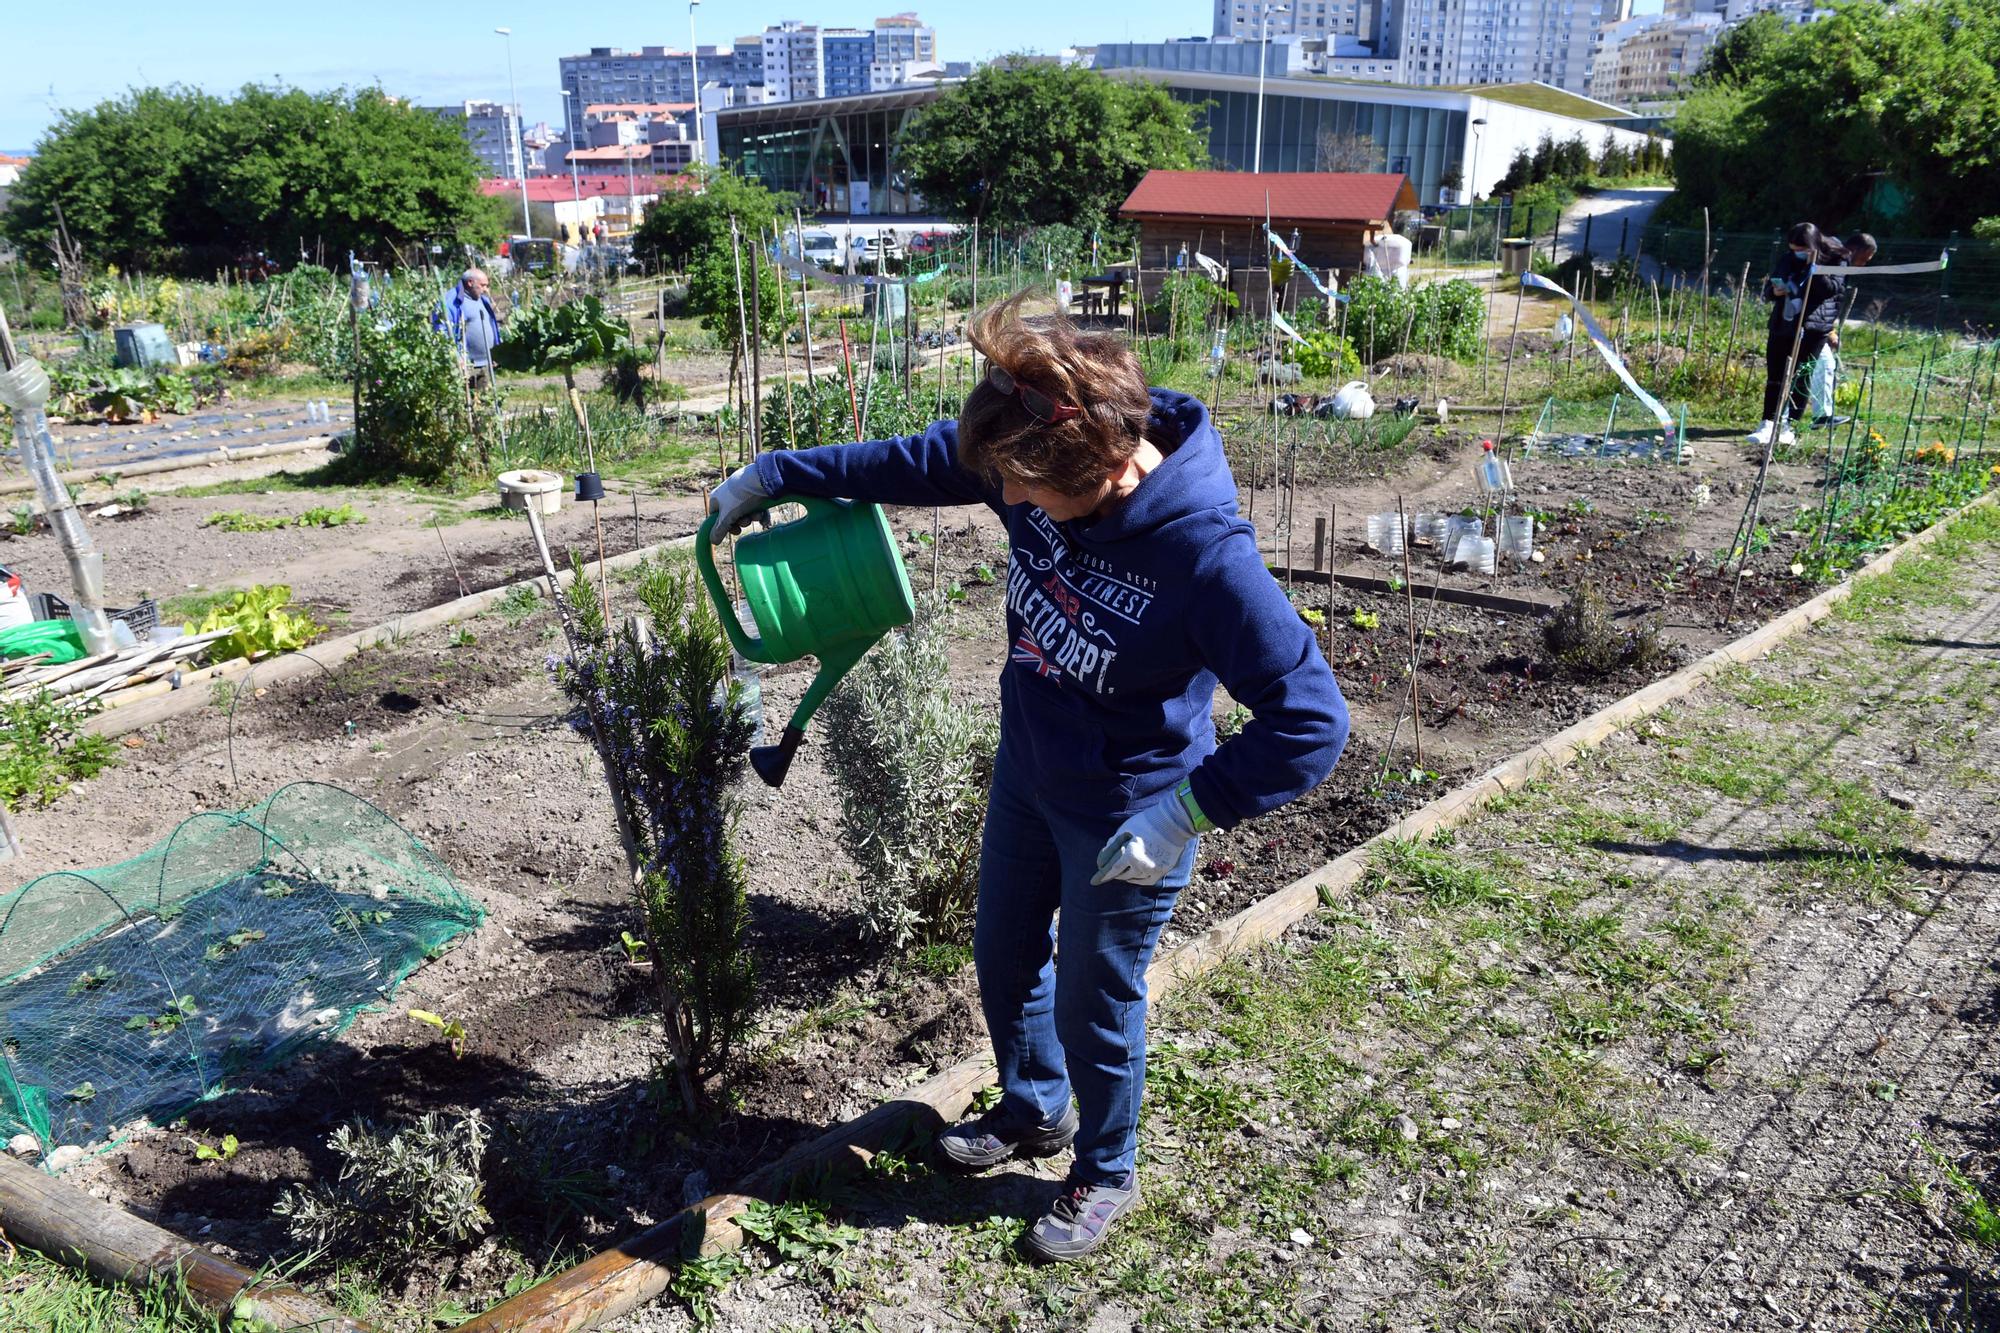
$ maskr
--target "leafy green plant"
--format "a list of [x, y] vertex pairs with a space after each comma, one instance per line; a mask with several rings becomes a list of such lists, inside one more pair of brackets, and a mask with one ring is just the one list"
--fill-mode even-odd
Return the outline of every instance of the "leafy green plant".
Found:
[[66, 1100], [76, 1103], [86, 1103], [93, 1100], [98, 1093], [92, 1082], [86, 1081], [81, 1084], [67, 1091], [64, 1095]]
[[171, 1002], [156, 1014], [139, 1014], [130, 1016], [124, 1025], [126, 1031], [145, 1031], [154, 1035], [172, 1032], [198, 1013], [198, 1005], [193, 996], [181, 996]]
[[231, 510], [212, 513], [203, 520], [202, 527], [214, 527], [230, 533], [246, 533], [278, 530], [292, 526], [292, 520], [284, 517], [255, 515], [243, 511]]
[[30, 698], [0, 702], [0, 804], [13, 811], [31, 797], [37, 805], [47, 806], [77, 782], [93, 777], [113, 763], [117, 751], [109, 739], [83, 732], [81, 725], [86, 712], [40, 693]]
[[541, 599], [534, 586], [527, 584], [517, 584], [510, 588], [495, 608], [503, 618], [511, 622], [523, 619], [540, 608]]
[[266, 938], [266, 932], [260, 929], [244, 929], [232, 932], [223, 939], [209, 946], [204, 953], [204, 960], [211, 963], [219, 962], [247, 947], [251, 944]]
[[413, 1008], [406, 1012], [410, 1019], [434, 1027], [448, 1044], [455, 1059], [462, 1058], [469, 1034], [466, 1026], [462, 1020], [454, 1018], [449, 1019], [433, 1011]]
[[74, 996], [93, 990], [100, 989], [116, 979], [117, 973], [105, 965], [99, 965], [80, 974], [72, 981], [66, 992], [69, 996]]
[[1379, 614], [1360, 608], [1356, 608], [1350, 618], [1350, 623], [1354, 628], [1369, 631], [1379, 628], [1381, 622]]
[[237, 1136], [232, 1133], [225, 1133], [219, 1145], [214, 1146], [189, 1136], [184, 1136], [189, 1144], [193, 1146], [196, 1161], [229, 1161], [240, 1151], [240, 1142]]
[[561, 305], [539, 305], [512, 315], [505, 340], [495, 349], [494, 360], [504, 369], [542, 373], [559, 370], [568, 389], [576, 388], [574, 374], [576, 366], [609, 361], [625, 349], [629, 339], [626, 326], [605, 316], [600, 299], [587, 294]]
[[1350, 339], [1337, 336], [1330, 330], [1316, 330], [1294, 347], [1294, 356], [1302, 372], [1309, 377], [1340, 380], [1359, 374], [1362, 366]]
[[200, 623], [185, 626], [188, 634], [203, 634], [218, 630], [230, 631], [211, 649], [211, 656], [219, 660], [268, 653], [289, 652], [308, 644], [324, 629], [307, 614], [290, 610], [292, 591], [289, 585], [257, 585], [233, 595], [228, 601], [209, 610]]
[[731, 677], [730, 649], [715, 611], [684, 563], [648, 563], [638, 571], [637, 596], [653, 628], [629, 621], [614, 633], [606, 623], [596, 590], [579, 578], [566, 593], [575, 651], [556, 666], [556, 679], [570, 704], [570, 724], [593, 740], [623, 800], [622, 825], [631, 832], [638, 863], [646, 868], [637, 885], [643, 934], [652, 962], [651, 977], [666, 1030], [673, 1071], [686, 1110], [698, 1110], [706, 1081], [727, 1069], [735, 1046], [749, 1030], [756, 972], [745, 938], [748, 921], [743, 865], [730, 844], [736, 808], [729, 791], [747, 759], [753, 728], [740, 686]]
[[31, 504], [23, 503], [11, 508], [8, 512], [6, 530], [11, 536], [23, 537], [33, 535], [39, 526], [39, 519], [35, 509]]
[[315, 1182], [286, 1192], [272, 1211], [284, 1222], [293, 1241], [318, 1255], [373, 1258], [406, 1270], [437, 1251], [464, 1246], [492, 1222], [483, 1202], [482, 1168], [490, 1131], [476, 1109], [454, 1120], [433, 1112], [392, 1133], [361, 1120], [340, 1127], [328, 1138], [328, 1146], [342, 1163], [336, 1183]]
[[911, 627], [886, 637], [845, 680], [823, 708], [827, 761], [841, 799], [840, 836], [861, 874], [861, 918], [864, 931], [898, 948], [968, 939], [977, 891], [979, 842], [998, 734], [996, 720], [989, 712], [953, 698], [942, 610], [930, 603]]
[[809, 1201], [770, 1202], [757, 1199], [737, 1219], [739, 1226], [771, 1251], [781, 1261], [828, 1269], [836, 1287], [852, 1286], [854, 1274], [837, 1260], [861, 1239], [862, 1232], [853, 1226], [831, 1222], [822, 1208]]
[[620, 930], [620, 943], [628, 962], [637, 964], [649, 961], [648, 945], [644, 940], [635, 936], [628, 930]]

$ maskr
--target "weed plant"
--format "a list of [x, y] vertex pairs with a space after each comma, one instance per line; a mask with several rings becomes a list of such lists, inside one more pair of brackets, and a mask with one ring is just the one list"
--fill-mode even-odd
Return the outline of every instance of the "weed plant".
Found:
[[48, 806], [75, 783], [95, 776], [113, 763], [116, 751], [109, 739], [82, 731], [84, 711], [40, 693], [25, 700], [0, 702], [0, 804], [13, 811], [31, 800], [39, 806]]
[[823, 709], [827, 761], [841, 800], [840, 837], [861, 872], [860, 911], [864, 933], [899, 950], [969, 941], [977, 892], [979, 846], [998, 735], [997, 720], [990, 712], [952, 698], [945, 622], [937, 603], [928, 603], [912, 627], [886, 637], [843, 682]]
[[734, 1049], [748, 1031], [755, 994], [755, 967], [745, 939], [748, 921], [743, 865], [732, 844], [737, 806], [729, 791], [742, 772], [754, 730], [740, 686], [732, 679], [730, 649], [717, 615], [683, 563], [648, 563], [637, 573], [637, 595], [652, 627], [631, 620], [614, 632], [606, 623], [596, 590], [580, 576], [566, 594], [576, 640], [574, 654], [550, 665], [569, 702], [571, 725], [594, 742], [622, 797], [621, 820], [639, 863], [635, 887], [674, 1074], [688, 1111], [698, 1111], [706, 1082], [728, 1069]]
[[1627, 632], [1612, 623], [1607, 605], [1591, 585], [1584, 583], [1575, 588], [1567, 602], [1542, 626], [1543, 644], [1557, 662], [1574, 674], [1587, 678], [1601, 677], [1626, 668], [1642, 668], [1657, 658], [1662, 648], [1655, 627], [1648, 625]]

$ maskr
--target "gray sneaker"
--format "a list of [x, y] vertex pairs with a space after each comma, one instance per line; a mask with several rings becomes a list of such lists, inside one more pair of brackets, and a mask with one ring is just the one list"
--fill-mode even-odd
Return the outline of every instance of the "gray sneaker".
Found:
[[1135, 1171], [1128, 1172], [1121, 1186], [1070, 1184], [1049, 1210], [1023, 1237], [1023, 1245], [1032, 1257], [1045, 1262], [1060, 1262], [1082, 1258], [1102, 1244], [1113, 1221], [1137, 1204], [1141, 1195]]
[[988, 1169], [1015, 1156], [1044, 1157], [1055, 1155], [1068, 1147], [1077, 1132], [1078, 1120], [1074, 1107], [1067, 1104], [1055, 1125], [1028, 1125], [998, 1106], [972, 1120], [962, 1122], [943, 1133], [936, 1142], [946, 1165], [959, 1170], [972, 1171]]

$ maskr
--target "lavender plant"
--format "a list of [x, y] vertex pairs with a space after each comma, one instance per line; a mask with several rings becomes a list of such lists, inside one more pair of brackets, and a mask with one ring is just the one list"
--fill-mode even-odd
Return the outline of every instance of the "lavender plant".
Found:
[[753, 735], [720, 621], [682, 562], [642, 567], [636, 593], [645, 613], [613, 631], [605, 620], [596, 588], [579, 576], [565, 598], [574, 651], [551, 666], [571, 705], [570, 724], [592, 740], [610, 773], [621, 826], [634, 858], [634, 885], [676, 1082], [689, 1113], [699, 1110], [706, 1082], [727, 1070], [734, 1046], [748, 1030], [755, 990], [755, 968], [745, 940], [748, 915], [742, 862], [730, 845], [736, 807], [729, 790], [741, 773]]
[[961, 944], [969, 940], [978, 884], [978, 852], [998, 735], [997, 720], [991, 712], [951, 697], [945, 625], [936, 602], [926, 602], [914, 624], [879, 643], [828, 700], [823, 710], [826, 758], [841, 798], [840, 838], [862, 873], [861, 914], [863, 930], [899, 949], [936, 944]]

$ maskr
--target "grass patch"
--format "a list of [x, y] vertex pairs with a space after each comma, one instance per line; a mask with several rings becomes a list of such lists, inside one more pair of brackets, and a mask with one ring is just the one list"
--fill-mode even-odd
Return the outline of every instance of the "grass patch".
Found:
[[51, 1333], [213, 1333], [217, 1326], [213, 1317], [190, 1312], [182, 1294], [167, 1286], [139, 1290], [99, 1286], [82, 1274], [21, 1247], [0, 1266], [0, 1329], [41, 1330]]

